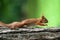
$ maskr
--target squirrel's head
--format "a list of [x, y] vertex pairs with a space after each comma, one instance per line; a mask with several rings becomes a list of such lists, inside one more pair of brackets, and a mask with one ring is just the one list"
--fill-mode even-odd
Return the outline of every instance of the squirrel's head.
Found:
[[40, 22], [41, 23], [48, 23], [48, 20], [43, 16], [42, 15]]

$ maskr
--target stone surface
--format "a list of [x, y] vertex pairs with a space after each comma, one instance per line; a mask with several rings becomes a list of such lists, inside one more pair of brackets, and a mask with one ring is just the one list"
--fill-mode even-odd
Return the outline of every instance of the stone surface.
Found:
[[0, 40], [6, 40], [4, 39], [9, 40], [60, 40], [60, 29], [58, 28], [52, 28], [48, 29], [36, 28], [21, 28], [13, 30], [11, 30], [7, 28], [1, 28], [0, 33]]

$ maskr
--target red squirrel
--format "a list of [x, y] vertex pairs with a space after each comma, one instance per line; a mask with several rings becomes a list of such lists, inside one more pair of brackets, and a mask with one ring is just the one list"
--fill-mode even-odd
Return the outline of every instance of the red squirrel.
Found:
[[8, 24], [7, 24], [0, 22], [0, 26], [3, 26], [13, 29], [17, 27], [20, 28], [24, 26], [24, 25], [33, 24], [42, 26], [46, 26], [45, 22], [46, 23], [48, 23], [48, 20], [43, 16], [40, 18], [34, 18], [22, 20], [21, 22], [15, 22]]
[[10, 28], [14, 28], [19, 27], [20, 28], [24, 26], [24, 25], [33, 24], [42, 26], [46, 26], [48, 25], [44, 23], [48, 23], [48, 20], [43, 16], [40, 18], [34, 18], [22, 20], [21, 22], [15, 22], [11, 23], [8, 25]]

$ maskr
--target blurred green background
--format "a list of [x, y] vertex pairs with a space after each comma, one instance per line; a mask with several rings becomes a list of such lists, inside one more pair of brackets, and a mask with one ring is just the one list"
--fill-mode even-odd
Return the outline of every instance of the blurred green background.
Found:
[[14, 21], [20, 21], [24, 19], [31, 18], [39, 18], [41, 16], [42, 12], [46, 18], [47, 18], [49, 22], [48, 21], [48, 26], [60, 26], [60, 0], [0, 0], [0, 21], [7, 23], [10, 23]]

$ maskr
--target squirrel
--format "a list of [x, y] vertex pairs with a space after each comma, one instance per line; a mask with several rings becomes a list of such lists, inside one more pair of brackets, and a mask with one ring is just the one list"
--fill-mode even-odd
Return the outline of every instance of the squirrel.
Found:
[[36, 18], [26, 19], [19, 22], [13, 22], [9, 24], [6, 24], [2, 22], [0, 22], [0, 26], [5, 27], [9, 27], [7, 28], [13, 29], [17, 27], [20, 28], [24, 26], [25, 25], [33, 24], [42, 26], [46, 26], [48, 24], [44, 24], [49, 22], [48, 21], [43, 15], [41, 18]]

